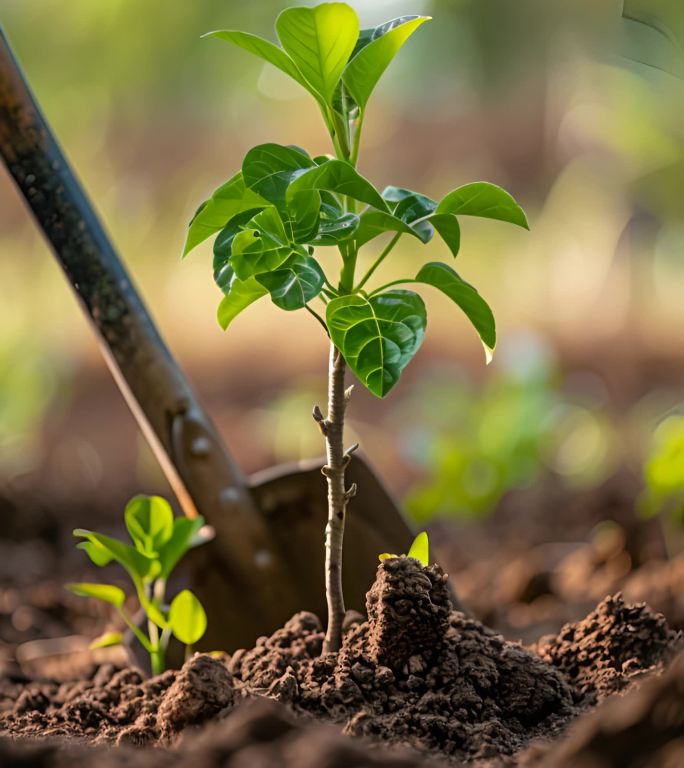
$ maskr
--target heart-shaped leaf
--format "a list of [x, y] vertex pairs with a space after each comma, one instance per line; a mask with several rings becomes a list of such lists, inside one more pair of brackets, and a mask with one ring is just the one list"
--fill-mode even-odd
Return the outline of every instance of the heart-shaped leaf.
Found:
[[383, 398], [398, 381], [402, 371], [415, 354], [422, 343], [427, 320], [425, 306], [421, 298], [411, 291], [393, 290], [366, 298], [358, 294], [338, 297], [327, 304], [327, 323], [332, 340], [360, 381], [375, 395]]
[[91, 583], [68, 583], [64, 587], [77, 596], [93, 598], [107, 603], [119, 609], [122, 608], [125, 602], [125, 592], [120, 588], [112, 585]]
[[359, 33], [359, 23], [356, 14], [351, 7], [343, 3], [322, 3], [312, 8], [306, 7], [297, 7], [289, 8], [281, 12], [276, 21], [276, 31], [283, 47], [310, 86], [322, 99], [326, 104], [331, 105], [336, 86], [355, 46]]
[[128, 501], [124, 514], [125, 523], [129, 533], [138, 551], [150, 558], [156, 558], [160, 547], [167, 542], [173, 533], [174, 521], [173, 512], [168, 502], [163, 497], [139, 495]]
[[238, 173], [214, 192], [210, 198], [201, 205], [190, 223], [183, 254], [183, 258], [194, 248], [206, 239], [222, 229], [233, 216], [250, 209], [259, 209], [268, 205], [268, 201], [246, 186], [242, 177], [242, 173]]
[[309, 255], [295, 254], [277, 269], [263, 274], [257, 275], [256, 280], [270, 292], [272, 301], [277, 306], [287, 311], [292, 311], [302, 308], [320, 293], [325, 281], [324, 273], [315, 259]]
[[226, 330], [232, 321], [247, 307], [268, 293], [267, 289], [262, 285], [253, 277], [243, 280], [234, 277], [231, 283], [229, 292], [224, 297], [219, 305], [217, 313], [217, 320], [222, 329]]
[[233, 44], [257, 56], [263, 60], [275, 66], [294, 80], [315, 96], [319, 96], [312, 89], [290, 57], [280, 48], [264, 38], [245, 32], [234, 30], [218, 30], [207, 33], [201, 37], [213, 37]]
[[186, 645], [192, 645], [201, 639], [207, 629], [207, 618], [206, 613], [200, 601], [191, 591], [186, 589], [180, 592], [173, 600], [169, 608], [168, 625], [176, 638]]
[[357, 42], [356, 51], [347, 65], [342, 76], [344, 84], [357, 105], [364, 109], [372, 92], [380, 78], [394, 57], [406, 41], [420, 25], [430, 17], [416, 16], [396, 19], [372, 30], [364, 30], [362, 34], [365, 44], [360, 47]]
[[475, 182], [460, 187], [447, 194], [441, 201], [437, 207], [436, 212], [440, 214], [468, 215], [482, 217], [504, 221], [529, 229], [528, 223], [524, 212], [511, 195], [499, 186], [486, 182]]
[[304, 242], [317, 232], [321, 203], [320, 194], [316, 191], [305, 191], [293, 196], [286, 201], [286, 191], [291, 181], [304, 170], [316, 167], [315, 163], [303, 149], [293, 146], [286, 146], [270, 143], [256, 146], [249, 151], [243, 161], [243, 174], [246, 184], [272, 203], [277, 208], [288, 230], [288, 237], [294, 242]]
[[349, 162], [333, 159], [322, 165], [298, 173], [287, 189], [287, 199], [291, 200], [297, 195], [310, 191], [324, 190], [337, 193], [365, 203], [378, 209], [386, 211], [387, 207], [380, 194], [371, 183], [357, 172]]
[[415, 281], [436, 287], [448, 296], [462, 309], [473, 325], [478, 333], [485, 349], [485, 354], [488, 362], [490, 361], [496, 344], [496, 328], [493, 314], [488, 304], [480, 295], [475, 288], [466, 282], [448, 265], [438, 262], [432, 262], [423, 266], [416, 276]]
[[285, 146], [274, 143], [267, 143], [258, 145], [249, 150], [243, 159], [242, 172], [245, 185], [277, 207], [283, 207], [285, 203], [286, 191], [290, 183], [298, 171], [316, 167], [315, 163], [304, 150], [290, 146]]

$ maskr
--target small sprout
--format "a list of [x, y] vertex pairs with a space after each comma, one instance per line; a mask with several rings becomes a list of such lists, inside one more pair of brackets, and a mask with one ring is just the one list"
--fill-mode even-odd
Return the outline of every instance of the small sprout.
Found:
[[399, 555], [387, 553], [381, 553], [378, 557], [381, 562], [388, 558], [399, 557], [410, 557], [419, 561], [423, 567], [429, 566], [429, 542], [427, 533], [423, 531], [418, 534], [412, 543], [407, 555]]
[[[172, 634], [189, 647], [201, 639], [207, 627], [207, 616], [198, 598], [187, 589], [179, 593], [169, 606], [165, 601], [166, 583], [176, 565], [189, 549], [212, 539], [213, 530], [206, 526], [203, 517], [192, 519], [184, 517], [174, 518], [171, 507], [165, 499], [157, 496], [136, 496], [126, 506], [124, 517], [132, 545], [90, 530], [76, 528], [74, 535], [85, 540], [76, 546], [84, 551], [98, 568], [115, 561], [124, 568], [133, 582], [138, 600], [147, 618], [147, 634], [138, 626], [125, 608], [126, 593], [118, 586], [89, 583], [72, 583], [65, 586], [76, 595], [97, 599], [112, 605], [136, 638], [150, 655], [153, 675], [164, 671], [167, 646]], [[123, 643], [119, 632], [109, 632], [93, 641], [90, 648], [102, 648]]]

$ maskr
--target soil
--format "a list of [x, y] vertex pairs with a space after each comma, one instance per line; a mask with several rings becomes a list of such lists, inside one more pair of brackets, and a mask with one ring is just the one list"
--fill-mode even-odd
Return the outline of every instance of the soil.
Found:
[[[430, 765], [443, 760], [453, 765], [496, 766], [629, 766], [617, 760], [638, 728], [654, 752], [678, 749], [684, 736], [684, 656], [670, 663], [684, 644], [682, 634], [669, 628], [664, 618], [643, 605], [627, 605], [619, 594], [605, 599], [586, 617], [529, 648], [507, 640], [478, 621], [451, 609], [445, 574], [435, 565], [425, 568], [409, 557], [385, 559], [367, 596], [367, 621], [357, 615], [348, 622], [341, 652], [321, 656], [323, 633], [319, 618], [301, 612], [270, 637], [259, 638], [254, 648], [221, 658], [196, 653], [182, 668], [145, 681], [140, 671], [100, 665], [87, 678], [64, 683], [7, 675], [0, 679], [0, 723], [5, 736], [0, 745], [0, 765], [102, 765], [164, 765], [295, 766]], [[588, 763], [592, 753], [608, 755], [609, 761]], [[609, 722], [612, 741], [601, 734]], [[625, 753], [636, 761], [637, 749]]]

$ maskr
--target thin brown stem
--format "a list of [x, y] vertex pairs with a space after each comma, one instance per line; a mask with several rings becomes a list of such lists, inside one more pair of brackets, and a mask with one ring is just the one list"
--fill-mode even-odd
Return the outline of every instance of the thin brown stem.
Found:
[[347, 504], [354, 491], [345, 489], [345, 471], [351, 456], [344, 451], [344, 420], [347, 398], [344, 385], [346, 363], [341, 353], [331, 343], [329, 366], [328, 415], [320, 424], [326, 443], [327, 463], [322, 470], [327, 479], [328, 489], [328, 519], [325, 538], [326, 554], [325, 571], [328, 614], [328, 624], [323, 649], [324, 653], [337, 652], [341, 645], [341, 631], [345, 610], [342, 583], [342, 555], [345, 521]]

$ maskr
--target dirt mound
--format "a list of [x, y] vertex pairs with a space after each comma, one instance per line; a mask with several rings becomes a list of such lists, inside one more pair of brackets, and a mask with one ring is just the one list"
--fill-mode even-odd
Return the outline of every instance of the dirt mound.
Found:
[[101, 667], [91, 679], [72, 683], [33, 683], [25, 687], [1, 724], [11, 734], [44, 738], [61, 737], [84, 739], [92, 743], [110, 743], [142, 745], [170, 739], [188, 726], [200, 724], [232, 706], [237, 698], [231, 675], [223, 664], [209, 656], [197, 654], [178, 672], [170, 671], [146, 681], [136, 669], [116, 670], [109, 665]]
[[231, 672], [249, 688], [289, 703], [296, 709], [331, 719], [342, 725], [346, 733], [368, 736], [468, 760], [515, 752], [531, 738], [554, 733], [574, 714], [571, 689], [556, 669], [519, 645], [508, 642], [478, 622], [450, 610], [444, 574], [438, 566], [423, 568], [411, 558], [390, 558], [379, 565], [377, 580], [367, 596], [368, 621], [354, 626], [346, 636], [340, 654], [319, 657], [323, 634], [318, 618], [310, 614], [299, 614], [269, 638], [261, 638], [253, 650], [235, 654], [230, 664]]
[[569, 728], [567, 735], [559, 743], [535, 748], [520, 756], [516, 764], [522, 768], [643, 768], [673, 768], [684, 765], [684, 654], [680, 654], [664, 673], [648, 679], [624, 697], [615, 697], [581, 718]]
[[594, 701], [624, 690], [636, 679], [645, 673], [662, 669], [684, 645], [684, 634], [670, 630], [664, 617], [654, 612], [643, 603], [628, 606], [620, 593], [605, 599], [582, 621], [565, 625], [556, 637], [544, 637], [534, 646], [541, 658], [558, 668], [585, 700]]
[[[369, 759], [364, 741], [345, 740], [339, 733], [365, 737], [378, 746], [394, 745], [478, 766], [514, 765], [519, 754], [535, 740], [550, 740], [561, 734], [572, 719], [612, 692], [623, 691], [647, 672], [661, 671], [682, 644], [682, 635], [669, 629], [663, 617], [642, 605], [626, 605], [619, 594], [605, 600], [580, 623], [566, 625], [557, 636], [545, 637], [534, 650], [510, 642], [472, 618], [451, 610], [445, 577], [439, 566], [422, 567], [411, 557], [385, 559], [367, 596], [368, 621], [351, 621], [339, 653], [322, 655], [323, 631], [317, 616], [300, 612], [272, 636], [260, 638], [253, 649], [235, 652], [227, 665], [212, 656], [197, 654], [181, 669], [147, 680], [135, 669], [116, 670], [108, 664], [83, 681], [67, 683], [9, 680], [0, 685], [0, 727], [15, 738], [33, 737], [122, 746], [104, 758], [105, 765], [121, 765], [128, 746], [155, 746], [156, 750], [143, 750], [150, 766], [174, 763], [190, 766], [190, 743], [203, 760], [191, 766], [284, 766], [419, 765], [412, 753], [399, 756], [376, 751]], [[61, 766], [59, 755], [46, 747], [36, 765]], [[664, 724], [680, 717], [674, 705], [658, 715]], [[262, 699], [261, 708], [234, 707], [244, 699]], [[290, 705], [288, 714], [268, 698]], [[308, 716], [306, 727], [291, 713]], [[137, 757], [124, 761], [133, 768]], [[200, 735], [196, 726], [207, 725]]]
[[314, 768], [421, 768], [437, 768], [438, 764], [406, 750], [382, 748], [342, 736], [334, 726], [299, 719], [283, 706], [266, 699], [256, 699], [245, 703], [229, 713], [226, 718], [206, 728], [202, 733], [187, 735], [173, 751], [162, 749], [135, 749], [123, 746], [114, 750], [99, 746], [65, 745], [60, 742], [44, 742], [39, 745], [27, 746], [0, 738], [0, 765], [15, 768], [156, 768]]

